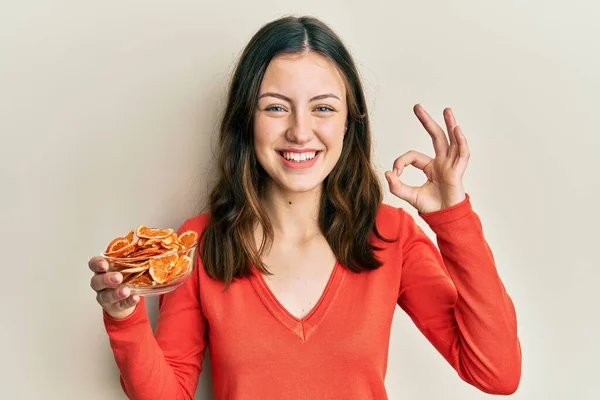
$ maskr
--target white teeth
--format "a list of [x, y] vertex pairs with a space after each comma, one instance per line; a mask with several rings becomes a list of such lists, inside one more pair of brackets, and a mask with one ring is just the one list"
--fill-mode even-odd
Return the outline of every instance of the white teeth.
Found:
[[308, 160], [312, 159], [316, 156], [316, 152], [295, 153], [287, 152], [283, 152], [283, 157], [287, 159], [287, 160], [291, 160], [299, 162]]

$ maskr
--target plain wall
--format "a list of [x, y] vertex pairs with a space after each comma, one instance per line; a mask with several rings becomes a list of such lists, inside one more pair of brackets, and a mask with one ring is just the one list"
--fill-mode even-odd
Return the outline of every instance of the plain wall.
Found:
[[[175, 228], [204, 204], [214, 165], [211, 151], [231, 69], [248, 40], [264, 23], [287, 14], [319, 16], [339, 33], [355, 57], [366, 87], [374, 138], [374, 161], [382, 179], [396, 157], [412, 149], [433, 155], [432, 141], [411, 110], [419, 102], [442, 124], [442, 108], [451, 106], [472, 150], [464, 180], [505, 284], [516, 305], [523, 356], [523, 376], [515, 399], [600, 399], [600, 337], [598, 236], [600, 186], [599, 182], [600, 4], [592, 1], [394, 1], [237, 1], [221, 2], [193, 1], [4, 1], [0, 10], [0, 124], [2, 291], [0, 398], [9, 399], [124, 399], [95, 295], [89, 285], [88, 259], [101, 252], [110, 239], [140, 224]], [[386, 385], [391, 399], [491, 399], [462, 381], [399, 308], [393, 323]], [[198, 399], [211, 398], [209, 357], [198, 388]], [[423, 172], [409, 167], [402, 177], [410, 184], [425, 183]], [[386, 203], [404, 207], [416, 217], [413, 207], [390, 194], [386, 187]], [[149, 316], [156, 321], [156, 301], [150, 300]], [[433, 237], [423, 220], [416, 220]]]

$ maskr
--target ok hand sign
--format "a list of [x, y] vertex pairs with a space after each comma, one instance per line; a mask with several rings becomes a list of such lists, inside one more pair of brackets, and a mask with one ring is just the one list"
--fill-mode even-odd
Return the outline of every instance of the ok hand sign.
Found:
[[[462, 180], [470, 155], [466, 139], [456, 122], [450, 108], [444, 109], [444, 116], [449, 138], [449, 142], [444, 131], [418, 103], [413, 109], [417, 117], [432, 138], [435, 154], [435, 158], [413, 150], [409, 151], [396, 159], [393, 165], [393, 171], [386, 171], [385, 175], [392, 193], [412, 205], [421, 213], [428, 213], [444, 209], [459, 203], [464, 200], [466, 196]], [[400, 181], [400, 176], [404, 168], [410, 164], [424, 172], [428, 181], [421, 187], [410, 186]]]

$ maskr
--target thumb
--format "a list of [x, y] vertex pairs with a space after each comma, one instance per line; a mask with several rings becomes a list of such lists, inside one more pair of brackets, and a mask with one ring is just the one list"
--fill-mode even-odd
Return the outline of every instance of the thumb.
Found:
[[386, 171], [385, 174], [386, 179], [388, 182], [391, 193], [392, 193], [401, 199], [406, 201], [412, 204], [411, 200], [416, 197], [417, 192], [418, 188], [413, 186], [408, 185], [403, 183], [400, 179], [394, 172], [390, 171]]

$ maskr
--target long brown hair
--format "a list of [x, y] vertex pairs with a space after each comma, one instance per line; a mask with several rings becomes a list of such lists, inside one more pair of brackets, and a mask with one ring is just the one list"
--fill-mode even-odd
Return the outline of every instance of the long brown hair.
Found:
[[[201, 259], [208, 275], [229, 285], [234, 279], [249, 276], [251, 272], [249, 261], [262, 273], [270, 273], [260, 258], [264, 250], [273, 243], [274, 233], [267, 215], [260, 202], [269, 177], [257, 161], [253, 144], [253, 121], [261, 82], [270, 60], [277, 55], [313, 51], [333, 61], [344, 78], [347, 90], [348, 115], [347, 130], [340, 159], [323, 183], [319, 214], [319, 226], [335, 255], [342, 265], [355, 272], [378, 269], [382, 263], [375, 257], [374, 250], [381, 250], [370, 242], [371, 234], [386, 242], [392, 241], [382, 237], [375, 224], [375, 219], [383, 199], [382, 188], [371, 162], [371, 134], [364, 93], [354, 61], [339, 37], [325, 24], [316, 18], [287, 16], [264, 25], [251, 39], [242, 53], [234, 71], [228, 93], [226, 107], [219, 128], [218, 177], [208, 201], [209, 221], [201, 236]], [[257, 223], [262, 227], [263, 239], [259, 249], [256, 248], [254, 232]]]

